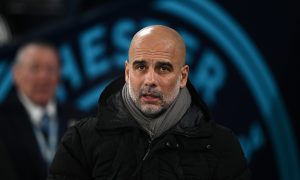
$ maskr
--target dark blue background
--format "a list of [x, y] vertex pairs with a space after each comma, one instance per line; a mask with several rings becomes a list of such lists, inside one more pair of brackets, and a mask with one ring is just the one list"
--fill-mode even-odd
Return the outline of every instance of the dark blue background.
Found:
[[[62, 44], [68, 44], [72, 52], [83, 83], [76, 89], [69, 80], [63, 79], [63, 88], [66, 95], [62, 100], [78, 108], [78, 97], [84, 96], [99, 88], [98, 95], [104, 83], [119, 74], [123, 73], [123, 69], [115, 64], [103, 75], [95, 75], [95, 79], [89, 78], [84, 68], [82, 57], [82, 48], [79, 43], [83, 33], [99, 25], [105, 27], [105, 35], [94, 42], [95, 46], [103, 41], [106, 51], [97, 58], [108, 57], [108, 61], [119, 60], [117, 54], [126, 54], [126, 46], [120, 42], [123, 46], [117, 47], [112, 39], [116, 23], [123, 18], [134, 19], [134, 29], [125, 34], [124, 40], [128, 40], [134, 32], [143, 27], [142, 21], [146, 18], [159, 19], [175, 28], [183, 29], [191, 33], [201, 45], [192, 55], [191, 71], [195, 74], [193, 70], [203, 59], [199, 60], [207, 50], [212, 50], [222, 61], [227, 73], [226, 82], [216, 95], [216, 103], [210, 106], [216, 121], [228, 127], [232, 128], [239, 137], [243, 136], [248, 137], [253, 124], [259, 124], [264, 136], [263, 143], [257, 150], [253, 151], [249, 163], [254, 179], [279, 179], [284, 180], [288, 177], [280, 177], [280, 171], [272, 143], [268, 127], [264, 122], [259, 110], [248, 87], [236, 68], [229, 60], [222, 48], [204, 33], [188, 22], [167, 13], [157, 12], [151, 8], [152, 1], [124, 1], [76, 1], [66, 1], [61, 8], [66, 11], [58, 11], [55, 15], [48, 14], [38, 15], [38, 11], [24, 15], [9, 13], [7, 3], [0, 4], [0, 12], [6, 20], [11, 29], [12, 39], [0, 48], [0, 62], [12, 63], [15, 51], [24, 41], [36, 38], [44, 38], [52, 41], [62, 49]], [[280, 94], [283, 98], [283, 105], [287, 110], [292, 130], [298, 140], [296, 146], [299, 150], [299, 121], [298, 104], [299, 80], [298, 76], [299, 60], [299, 16], [297, 3], [270, 1], [248, 1], [216, 0], [216, 4], [231, 16], [234, 20], [247, 34], [264, 58], [266, 64], [278, 87]], [[96, 105], [84, 111], [82, 116], [96, 114]], [[0, 71], [0, 83], [3, 83], [9, 69]], [[204, 95], [200, 87], [198, 92]], [[95, 102], [99, 95], [93, 97]]]

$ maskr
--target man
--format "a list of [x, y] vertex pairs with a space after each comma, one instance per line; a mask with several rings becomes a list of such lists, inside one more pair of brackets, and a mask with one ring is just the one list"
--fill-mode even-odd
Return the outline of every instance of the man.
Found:
[[60, 65], [58, 54], [55, 48], [49, 44], [42, 42], [32, 42], [21, 47], [16, 56], [16, 60], [13, 69], [13, 76], [16, 87], [16, 91], [10, 96], [8, 101], [0, 106], [0, 115], [1, 119], [0, 136], [6, 149], [8, 155], [15, 172], [18, 179], [27, 180], [44, 180], [47, 175], [48, 166], [51, 162], [55, 153], [61, 135], [65, 132], [67, 123], [67, 118], [59, 108], [55, 99], [55, 92], [59, 81]]
[[244, 156], [237, 139], [230, 130], [224, 128], [212, 121], [207, 109], [188, 80], [189, 67], [185, 63], [185, 46], [183, 40], [175, 30], [164, 26], [157, 25], [147, 27], [141, 30], [133, 37], [129, 50], [129, 59], [125, 65], [125, 76], [111, 83], [104, 91], [99, 100], [99, 111], [96, 118], [89, 118], [80, 122], [69, 131], [65, 135], [53, 161], [48, 179], [63, 180], [81, 180], [98, 179], [123, 180], [190, 179], [249, 179], [249, 173]]

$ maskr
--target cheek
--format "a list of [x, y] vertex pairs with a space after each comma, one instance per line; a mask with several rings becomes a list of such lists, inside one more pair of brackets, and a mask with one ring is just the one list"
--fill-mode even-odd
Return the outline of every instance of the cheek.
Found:
[[24, 88], [29, 89], [31, 89], [34, 85], [34, 84], [36, 81], [34, 77], [34, 76], [29, 73], [24, 72], [26, 73], [22, 73], [19, 78], [18, 80], [18, 84]]
[[171, 78], [173, 79], [168, 79], [162, 82], [161, 85], [162, 90], [163, 88], [164, 93], [168, 94], [172, 93], [175, 89], [176, 87], [177, 89], [179, 85], [179, 81], [178, 78]]
[[59, 77], [57, 76], [50, 78], [49, 83], [50, 81], [53, 86], [54, 86], [58, 85], [59, 81]]
[[138, 76], [131, 74], [130, 75], [128, 81], [129, 81], [132, 87], [132, 88], [137, 89], [141, 87], [142, 85], [142, 78]]
[[131, 87], [134, 91], [135, 92], [139, 91], [140, 87], [141, 88], [137, 82], [131, 79], [129, 81]]
[[172, 89], [173, 89], [177, 86], [178, 86], [179, 81], [179, 77], [175, 76], [177, 77], [172, 77], [165, 80], [164, 83], [167, 88]]
[[21, 78], [22, 78], [23, 81], [28, 82], [35, 81], [37, 77], [37, 75], [33, 73], [27, 71], [23, 73]]

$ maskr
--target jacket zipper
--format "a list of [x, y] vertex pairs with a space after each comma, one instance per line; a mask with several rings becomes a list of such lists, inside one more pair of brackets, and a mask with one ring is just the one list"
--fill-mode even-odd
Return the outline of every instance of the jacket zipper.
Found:
[[151, 145], [153, 141], [153, 139], [151, 136], [150, 139], [148, 141], [148, 147], [146, 152], [143, 158], [143, 161], [147, 158], [149, 154], [151, 149]]

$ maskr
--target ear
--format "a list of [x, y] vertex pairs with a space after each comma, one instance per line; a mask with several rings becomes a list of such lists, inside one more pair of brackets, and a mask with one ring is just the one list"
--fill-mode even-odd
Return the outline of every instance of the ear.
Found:
[[129, 63], [127, 59], [125, 62], [125, 79], [126, 83], [128, 83], [129, 77]]
[[185, 87], [188, 79], [189, 67], [190, 66], [186, 65], [181, 68], [180, 82], [180, 86], [181, 88]]

